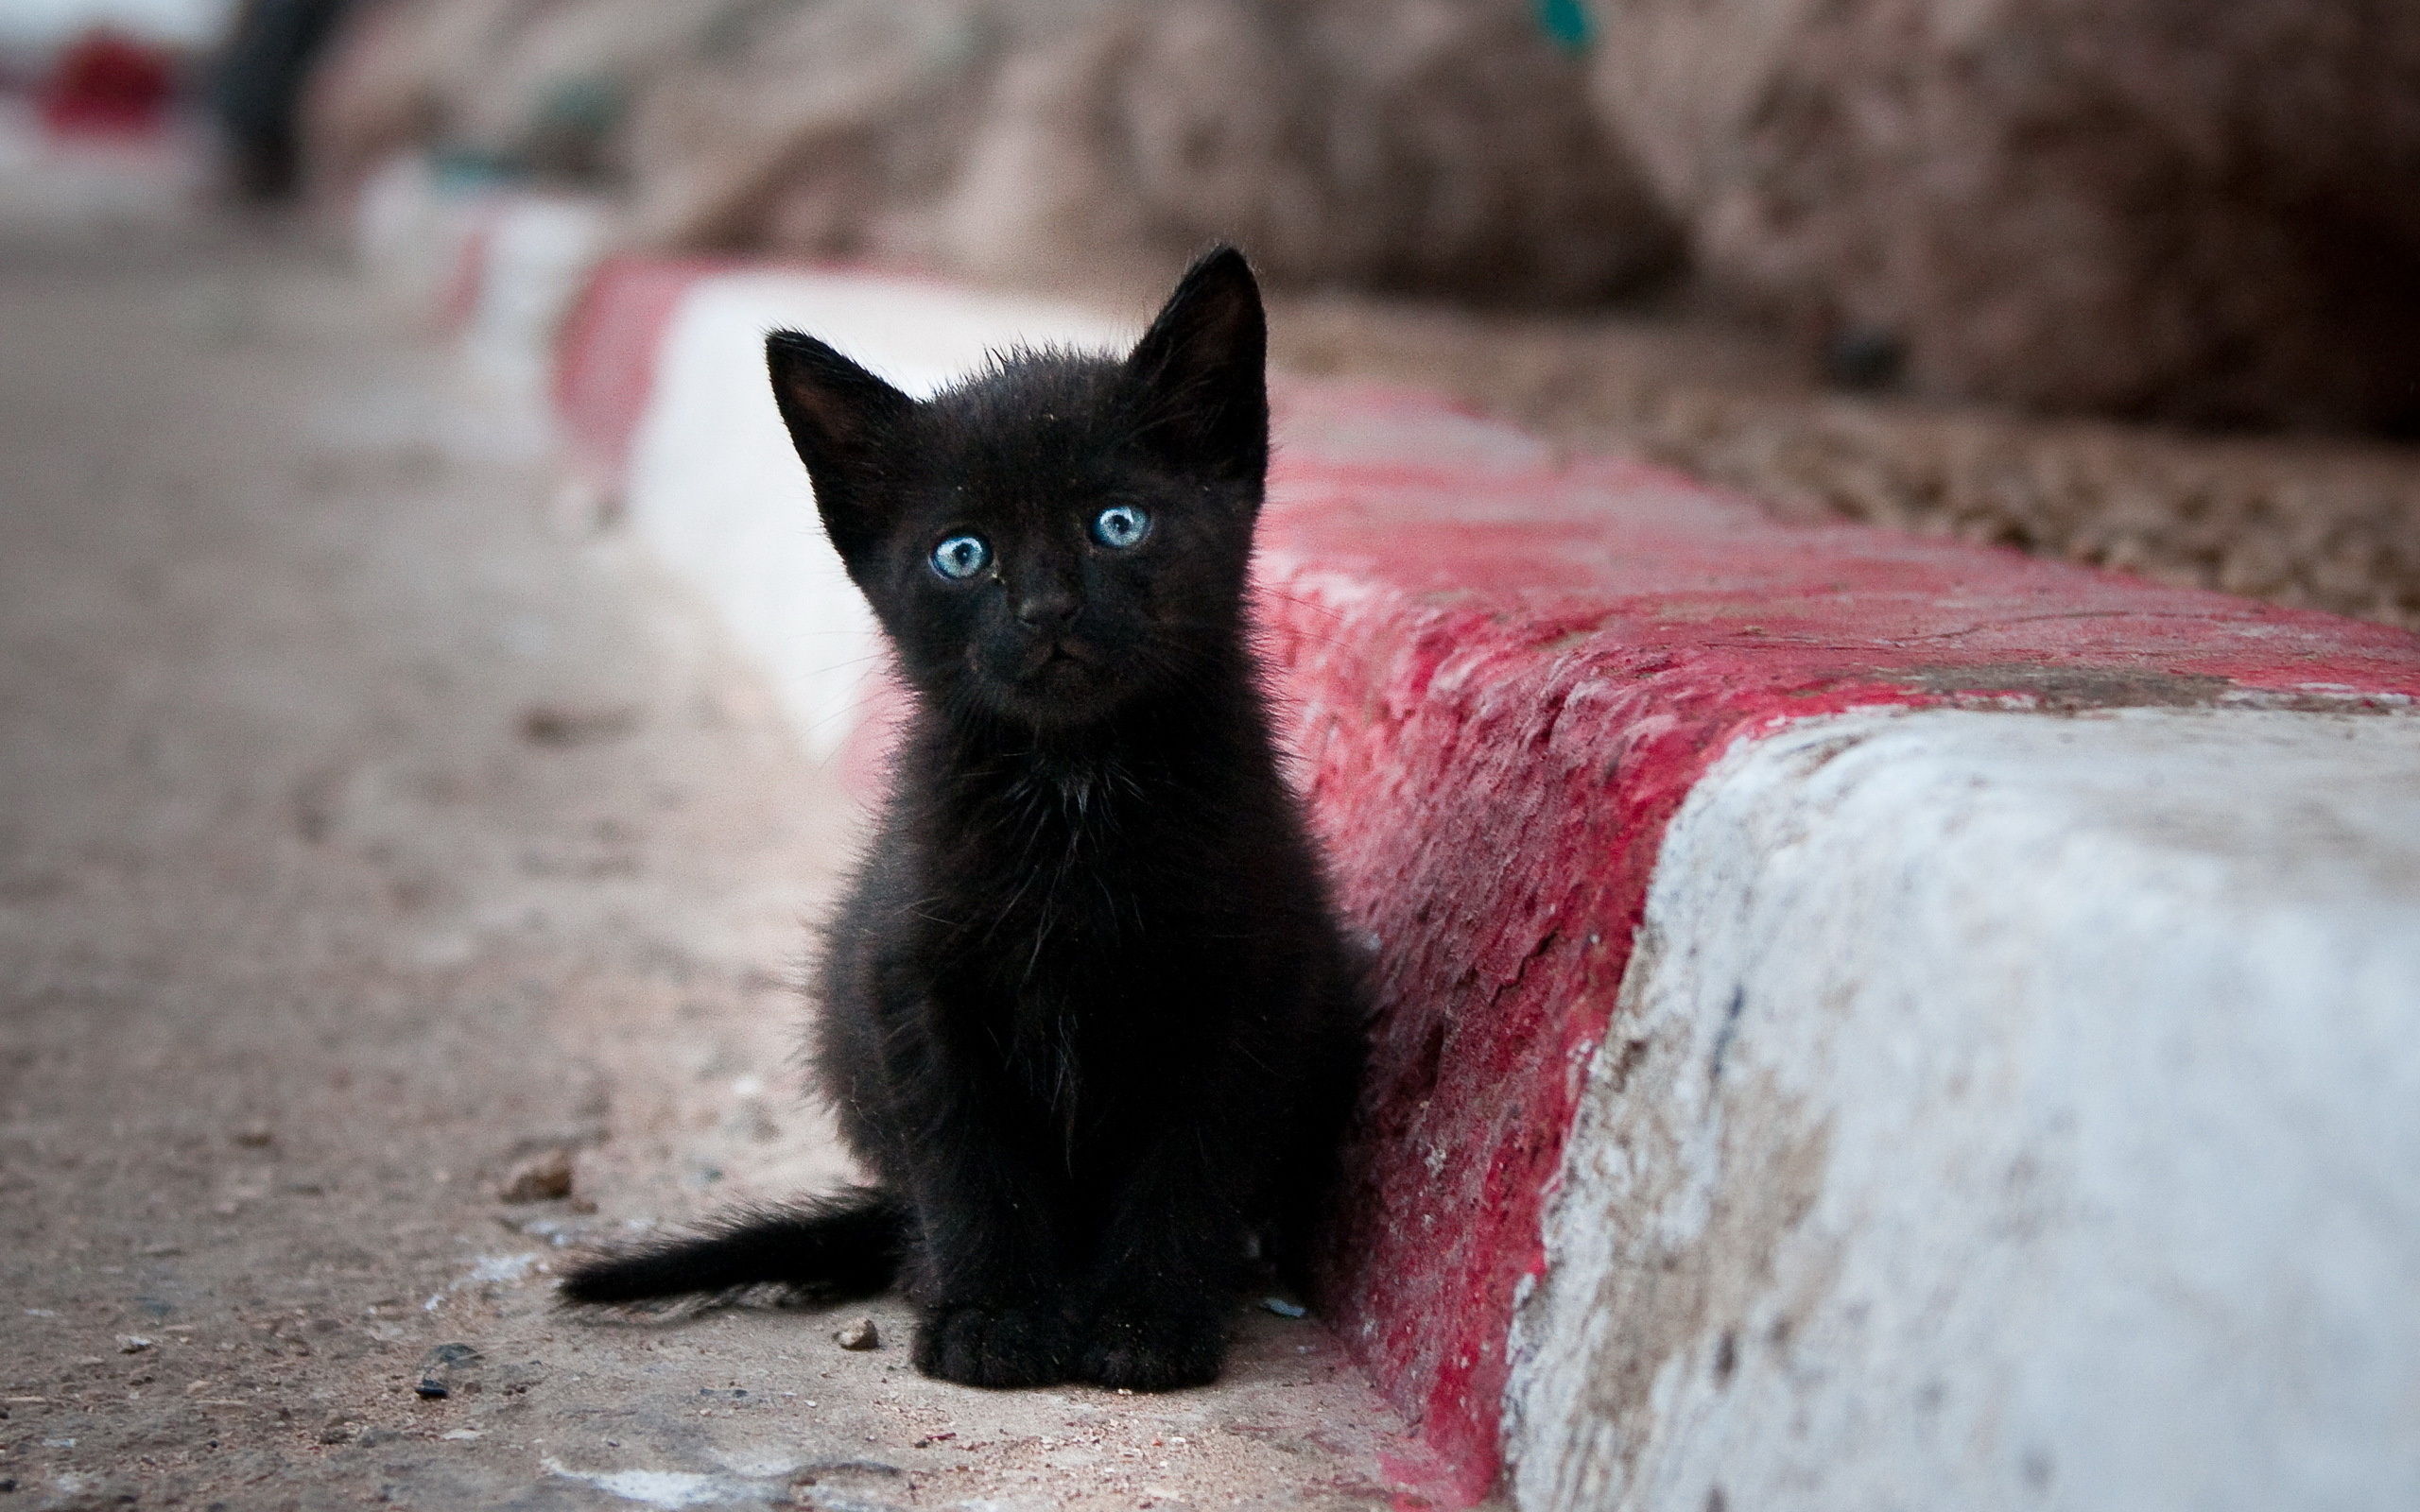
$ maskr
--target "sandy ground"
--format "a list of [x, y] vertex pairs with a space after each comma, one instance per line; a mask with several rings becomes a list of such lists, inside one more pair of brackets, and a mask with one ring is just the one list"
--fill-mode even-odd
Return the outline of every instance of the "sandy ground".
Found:
[[[589, 1322], [550, 1310], [547, 1276], [562, 1246], [833, 1179], [841, 1169], [827, 1130], [797, 1095], [800, 960], [856, 824], [831, 774], [807, 764], [707, 619], [618, 539], [548, 524], [545, 438], [526, 403], [467, 387], [456, 366], [380, 315], [335, 257], [132, 199], [95, 218], [37, 216], [0, 201], [0, 1508], [330, 1506], [1352, 1507], [1394, 1505], [1401, 1429], [1318, 1324], [1246, 1308], [1236, 1362], [1216, 1388], [1150, 1399], [1080, 1389], [989, 1394], [923, 1381], [907, 1366], [899, 1305]], [[500, 1201], [517, 1168], [568, 1151], [570, 1197]], [[842, 1350], [834, 1330], [867, 1312], [882, 1347]]]

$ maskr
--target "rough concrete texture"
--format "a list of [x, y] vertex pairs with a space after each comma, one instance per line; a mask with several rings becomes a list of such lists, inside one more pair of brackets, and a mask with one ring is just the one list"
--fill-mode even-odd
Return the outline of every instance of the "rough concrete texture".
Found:
[[[563, 1506], [1355, 1506], [1390, 1504], [1396, 1426], [1319, 1325], [1251, 1311], [1230, 1377], [1215, 1389], [1151, 1400], [1077, 1390], [989, 1395], [926, 1383], [905, 1366], [897, 1306], [591, 1322], [552, 1313], [544, 1285], [561, 1240], [616, 1235], [838, 1176], [833, 1147], [791, 1075], [804, 932], [853, 835], [850, 810], [702, 612], [616, 536], [568, 538], [544, 524], [552, 477], [536, 417], [370, 318], [354, 278], [287, 245], [170, 232], [176, 199], [155, 194], [105, 233], [10, 220], [0, 245], [0, 1500], [31, 1507]], [[568, 1151], [570, 1197], [505, 1203], [506, 1185], [553, 1150]], [[884, 1346], [845, 1351], [832, 1333], [867, 1312]]]
[[1546, 1224], [1547, 1271], [1519, 1310], [1509, 1402], [1516, 1503], [1525, 1509], [2087, 1505], [2154, 1509], [2377, 1508], [2420, 1503], [2420, 716], [2143, 710], [2054, 720], [1962, 710], [1818, 719], [1737, 750], [1705, 776], [1668, 832], [1634, 961], [1596, 1057]]
[[2420, 255], [2420, 205], [2408, 191], [2420, 168], [2420, 11], [2394, 0], [1593, 0], [1598, 100], [1689, 226], [1694, 254], [1716, 280], [1797, 317], [1857, 366], [1888, 369], [1893, 349], [1918, 387], [2069, 411], [2410, 429], [2420, 422], [2420, 301], [2410, 297], [2408, 269]]

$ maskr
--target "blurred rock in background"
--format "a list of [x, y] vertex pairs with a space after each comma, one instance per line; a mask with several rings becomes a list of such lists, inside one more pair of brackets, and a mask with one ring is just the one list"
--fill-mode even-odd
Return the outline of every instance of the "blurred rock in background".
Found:
[[1001, 60], [1080, 24], [1091, 4], [1017, 4], [1011, 0], [813, 0], [728, 7], [642, 102], [632, 126], [632, 239], [641, 246], [682, 250], [756, 250], [892, 262], [932, 263], [941, 207], [981, 130]]
[[311, 150], [323, 182], [344, 192], [397, 150], [430, 147], [459, 165], [620, 182], [630, 194], [629, 243], [665, 250], [752, 250], [889, 260], [1029, 284], [1164, 281], [1167, 267], [1218, 236], [1241, 241], [1279, 284], [1357, 286], [1528, 304], [1603, 301], [1671, 266], [1679, 242], [1627, 156], [1589, 104], [1586, 68], [1540, 28], [1530, 0], [388, 0], [363, 16], [320, 82]]
[[[1130, 298], [1215, 237], [1244, 245], [1277, 289], [1400, 293], [1477, 305], [1586, 310], [1653, 290], [1784, 333], [1841, 387], [2193, 425], [2420, 432], [2420, 7], [2410, 0], [358, 0], [311, 93], [304, 154], [321, 189], [346, 198], [397, 153], [420, 153], [443, 184], [542, 181], [610, 193], [614, 243], [635, 250], [834, 257]], [[331, 0], [255, 0], [264, 14]]]
[[1591, 117], [1582, 67], [1554, 48], [1525, 0], [1192, 0], [1184, 4], [1139, 2], [1106, 7], [1075, 34], [1007, 60], [952, 207], [944, 243], [949, 263], [1003, 276], [1092, 277], [1108, 259], [1163, 267], [1216, 238], [1238, 242], [1280, 286], [1337, 285], [1433, 295], [1492, 304], [1586, 304], [1632, 290], [1672, 265], [1678, 242], [1614, 132]]
[[1841, 378], [2057, 410], [2201, 422], [2361, 426], [2410, 435], [2420, 420], [2420, 8], [2406, 0], [1591, 0], [1596, 99], [1685, 221], [1705, 278], [1731, 295], [1789, 318], [1826, 347]]
[[604, 182], [627, 177], [626, 145], [631, 106], [657, 77], [692, 54], [716, 20], [741, 8], [735, 0], [371, 0], [363, 5], [315, 80], [305, 113], [305, 151], [321, 192], [349, 196], [386, 160], [404, 151], [428, 151], [460, 175]]

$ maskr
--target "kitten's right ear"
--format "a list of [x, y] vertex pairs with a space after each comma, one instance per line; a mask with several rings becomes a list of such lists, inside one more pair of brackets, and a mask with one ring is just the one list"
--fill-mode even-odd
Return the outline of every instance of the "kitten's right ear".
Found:
[[798, 333], [778, 330], [767, 336], [767, 361], [777, 405], [810, 478], [825, 530], [845, 562], [855, 566], [880, 540], [886, 524], [879, 516], [880, 487], [916, 401], [820, 340]]

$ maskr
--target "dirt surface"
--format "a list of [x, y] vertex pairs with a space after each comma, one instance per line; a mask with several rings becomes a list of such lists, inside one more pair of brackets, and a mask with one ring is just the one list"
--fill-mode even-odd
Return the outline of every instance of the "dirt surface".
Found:
[[2035, 419], [1989, 407], [1933, 404], [1831, 387], [1797, 347], [1685, 308], [1591, 318], [1519, 318], [1340, 297], [1284, 301], [1272, 321], [1272, 359], [1301, 373], [1377, 378], [1444, 390], [1576, 450], [1635, 454], [1736, 488], [1789, 521], [1840, 519], [1988, 544], [2420, 628], [2420, 447], [2350, 439], [2221, 437], [2138, 426]]
[[[828, 1130], [796, 1095], [803, 924], [822, 904], [857, 824], [830, 772], [809, 765], [711, 625], [621, 540], [548, 524], [545, 438], [526, 402], [467, 388], [455, 365], [380, 317], [337, 261], [282, 238], [192, 223], [138, 195], [100, 219], [18, 217], [0, 232], [0, 1508], [428, 1506], [1352, 1507], [1392, 1505], [1399, 1428], [1318, 1324], [1247, 1307], [1236, 1359], [1218, 1387], [1152, 1399], [1080, 1389], [990, 1394], [925, 1382], [908, 1368], [899, 1305], [587, 1321], [550, 1309], [547, 1277], [562, 1247], [834, 1179], [843, 1172]], [[864, 1314], [880, 1347], [845, 1350], [834, 1334]]]

